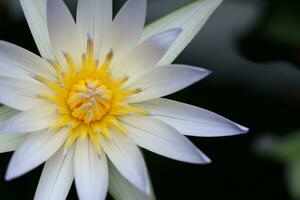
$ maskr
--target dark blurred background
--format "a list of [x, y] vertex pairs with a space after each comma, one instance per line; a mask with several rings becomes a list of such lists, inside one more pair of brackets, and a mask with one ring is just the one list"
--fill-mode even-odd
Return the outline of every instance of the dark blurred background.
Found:
[[[224, 0], [224, 1], [198, 35], [177, 59], [175, 63], [183, 63], [203, 67], [214, 71], [209, 77], [187, 89], [169, 97], [170, 98], [202, 107], [220, 114], [250, 128], [249, 134], [240, 136], [221, 138], [192, 138], [190, 139], [214, 161], [211, 165], [201, 166], [176, 162], [145, 151], [145, 156], [158, 200], [172, 199], [211, 200], [219, 199], [244, 200], [290, 200], [285, 177], [285, 166], [278, 162], [266, 159], [256, 154], [254, 150], [254, 143], [260, 136], [268, 133], [280, 136], [300, 127], [300, 0]], [[0, 39], [11, 42], [37, 53], [35, 45], [20, 8], [18, 0], [0, 0]], [[9, 182], [4, 181], [4, 175], [11, 153], [7, 153], [0, 156], [0, 199], [32, 199], [35, 191], [42, 168], [41, 167], [16, 180]], [[148, 0], [148, 23], [192, 1], [190, 0]], [[125, 0], [115, 0], [114, 10], [117, 11]], [[77, 199], [74, 185], [69, 195], [69, 199]], [[76, 0], [68, 0], [68, 4], [74, 11]]]

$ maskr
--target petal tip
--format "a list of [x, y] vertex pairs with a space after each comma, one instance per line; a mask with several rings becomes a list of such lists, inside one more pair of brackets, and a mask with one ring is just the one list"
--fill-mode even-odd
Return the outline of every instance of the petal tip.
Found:
[[145, 189], [144, 187], [143, 192], [147, 195], [151, 195], [152, 191], [151, 190], [150, 184], [146, 183], [148, 184], [145, 184]]
[[135, 185], [138, 189], [139, 188], [140, 191], [147, 195], [151, 195], [151, 191], [152, 192], [150, 183], [149, 178], [147, 174], [143, 174], [145, 175], [141, 184]]
[[11, 171], [13, 170], [10, 170], [9, 167], [5, 175], [5, 181], [10, 181], [18, 177], [19, 176]]
[[212, 162], [210, 158], [203, 153], [203, 152], [198, 149], [198, 155], [194, 163], [197, 164], [203, 164], [207, 165], [205, 164], [210, 164]]
[[178, 39], [178, 38], [181, 34], [183, 31], [183, 29], [179, 27], [176, 28], [172, 29], [171, 28], [170, 32], [172, 36], [173, 37], [171, 37], [173, 41], [174, 39], [174, 41]]
[[17, 164], [13, 158], [12, 158], [9, 163], [5, 176], [5, 180], [8, 181], [10, 181], [19, 177], [23, 174], [19, 172], [22, 172], [22, 168], [21, 170], [17, 170], [15, 166], [18, 166], [18, 162]]
[[173, 29], [174, 33], [178, 34], [178, 35], [182, 33], [183, 31], [183, 29], [179, 27]]
[[6, 182], [7, 181], [11, 181], [12, 179], [7, 173], [4, 178]]
[[249, 128], [246, 127], [236, 123], [234, 123], [238, 130], [237, 129], [237, 134], [247, 134], [249, 132]]
[[[169, 45], [173, 44], [174, 41], [178, 39], [178, 38], [181, 34], [183, 31], [184, 30], [180, 27], [174, 27], [176, 28], [168, 29], [168, 30], [161, 33], [159, 34], [166, 35], [168, 36], [168, 40], [166, 40], [170, 43]], [[153, 37], [155, 37], [154, 35]]]
[[211, 164], [212, 162], [210, 158], [203, 154], [202, 153], [201, 164]]
[[211, 73], [212, 75], [212, 71], [210, 70], [198, 67], [193, 67], [197, 70], [199, 77], [200, 80], [205, 78], [209, 76]]
[[238, 126], [242, 132], [241, 133], [241, 134], [245, 134], [249, 133], [250, 129], [246, 127], [239, 125]]
[[207, 69], [205, 69], [206, 75], [206, 76], [210, 76], [208, 75], [212, 74], [212, 71]]

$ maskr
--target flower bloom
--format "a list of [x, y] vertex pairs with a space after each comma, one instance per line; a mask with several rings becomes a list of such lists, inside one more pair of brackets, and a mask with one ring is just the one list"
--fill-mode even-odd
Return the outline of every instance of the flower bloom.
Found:
[[[199, 30], [207, 18], [219, 4], [219, 0], [197, 1], [151, 25], [143, 31], [146, 13], [146, 0], [128, 0], [112, 21], [112, 0], [79, 0], [75, 23], [68, 9], [62, 0], [20, 0], [26, 17], [39, 50], [42, 57], [37, 56], [21, 48], [6, 42], [0, 41], [0, 100], [5, 106], [1, 108], [0, 140], [1, 152], [16, 150], [9, 164], [6, 176], [7, 181], [16, 178], [46, 162], [34, 199], [65, 199], [74, 179], [79, 199], [105, 199], [108, 188], [114, 197], [124, 199], [130, 187], [137, 190], [136, 195], [144, 193], [153, 197], [147, 171], [139, 146], [156, 153], [177, 160], [192, 163], [207, 163], [211, 161], [183, 135], [202, 136], [222, 136], [246, 133], [248, 129], [206, 110], [189, 105], [161, 98], [184, 88], [206, 77], [210, 72], [202, 68], [170, 64]], [[132, 194], [127, 199], [142, 199]]]

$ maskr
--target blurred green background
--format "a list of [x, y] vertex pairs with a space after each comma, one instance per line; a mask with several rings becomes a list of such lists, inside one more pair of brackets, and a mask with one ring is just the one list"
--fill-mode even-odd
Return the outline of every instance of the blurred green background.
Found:
[[[290, 132], [300, 128], [300, 0], [224, 0], [223, 4], [219, 7], [199, 34], [178, 58], [175, 62], [199, 66], [214, 71], [208, 78], [168, 98], [181, 101], [211, 110], [250, 128], [249, 135], [221, 138], [190, 138], [193, 142], [207, 154], [213, 161], [212, 165], [201, 166], [182, 163], [167, 159], [145, 151], [145, 156], [158, 200], [172, 199], [211, 200], [219, 199], [244, 200], [288, 200], [297, 195], [290, 191], [300, 191], [300, 184], [298, 190], [290, 190], [296, 186], [289, 177], [300, 177], [300, 172], [294, 169], [300, 169], [300, 161], [290, 162], [285, 159], [273, 159], [278, 157], [273, 148], [288, 135], [298, 135]], [[18, 0], [0, 0], [0, 39], [11, 42], [37, 53], [35, 45], [21, 10]], [[16, 180], [9, 182], [4, 181], [4, 175], [11, 153], [0, 155], [0, 199], [32, 199], [36, 188], [41, 171], [41, 167]], [[148, 23], [192, 1], [190, 0], [148, 0]], [[114, 9], [116, 13], [125, 0], [115, 0]], [[76, 0], [67, 0], [68, 5], [74, 11], [76, 7]], [[77, 199], [74, 187], [70, 192], [69, 199]], [[265, 134], [270, 138], [278, 138], [275, 143], [271, 140], [266, 139]], [[300, 140], [293, 145], [300, 149]], [[289, 176], [292, 171], [296, 173]], [[286, 146], [291, 146], [288, 141]]]

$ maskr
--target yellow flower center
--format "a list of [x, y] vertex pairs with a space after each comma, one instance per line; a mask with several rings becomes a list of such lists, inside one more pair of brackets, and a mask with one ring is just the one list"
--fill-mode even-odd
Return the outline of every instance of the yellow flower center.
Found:
[[123, 85], [129, 78], [125, 76], [116, 78], [109, 71], [111, 61], [113, 57], [113, 51], [108, 53], [101, 65], [94, 56], [93, 43], [90, 38], [87, 43], [87, 52], [82, 56], [81, 63], [77, 64], [69, 54], [63, 53], [68, 66], [62, 67], [56, 60], [48, 60], [56, 71], [57, 81], [51, 81], [39, 75], [35, 75], [34, 78], [44, 84], [51, 89], [52, 93], [43, 94], [39, 94], [39, 97], [47, 100], [57, 106], [57, 112], [60, 116], [59, 120], [50, 128], [54, 131], [64, 127], [69, 128], [68, 136], [65, 142], [65, 148], [69, 148], [79, 138], [84, 138], [89, 137], [93, 143], [97, 151], [101, 151], [100, 142], [100, 135], [103, 135], [105, 139], [110, 139], [110, 129], [114, 129], [126, 136], [127, 132], [120, 121], [120, 117], [131, 114], [136, 114], [147, 115], [147, 111], [131, 105], [127, 103], [126, 98], [131, 95], [141, 92], [140, 88], [128, 88]]
[[74, 84], [69, 95], [67, 102], [74, 118], [81, 120], [87, 125], [98, 120], [102, 119], [110, 109], [111, 104], [110, 104], [112, 97], [112, 91], [108, 89], [106, 85], [99, 80], [87, 79], [85, 80], [81, 80], [76, 84]]

